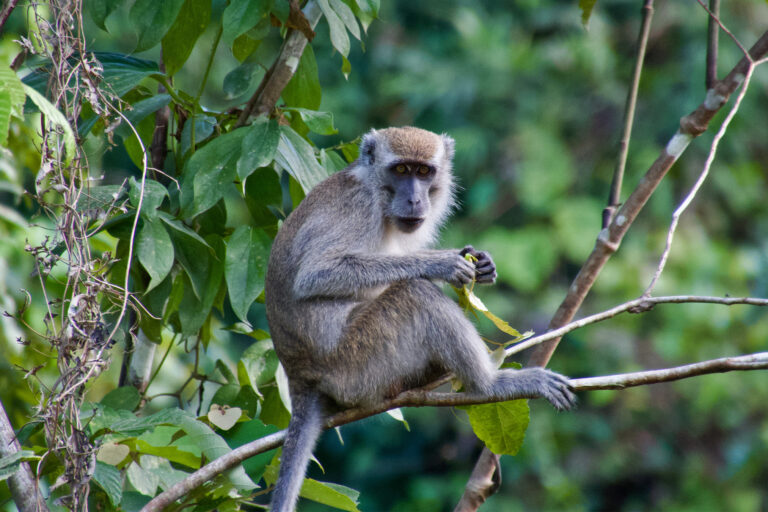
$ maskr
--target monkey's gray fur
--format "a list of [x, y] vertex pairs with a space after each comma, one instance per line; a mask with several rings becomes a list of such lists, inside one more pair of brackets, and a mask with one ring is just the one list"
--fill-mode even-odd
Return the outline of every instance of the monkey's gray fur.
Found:
[[[293, 412], [283, 450], [280, 472], [272, 500], [272, 512], [293, 512], [310, 455], [327, 414], [337, 408], [375, 404], [406, 389], [425, 384], [448, 372], [454, 373], [469, 391], [484, 393], [499, 400], [544, 397], [560, 410], [570, 408], [576, 401], [565, 377], [543, 369], [497, 370], [481, 338], [455, 302], [444, 295], [431, 280], [441, 280], [459, 286], [472, 282], [493, 283], [497, 273], [489, 254], [472, 249], [427, 250], [453, 205], [452, 159], [455, 147], [452, 138], [411, 127], [373, 130], [362, 139], [359, 159], [315, 187], [284, 223], [273, 244], [266, 280], [267, 315], [275, 348], [289, 379]], [[473, 264], [462, 257], [469, 251], [479, 260]]]

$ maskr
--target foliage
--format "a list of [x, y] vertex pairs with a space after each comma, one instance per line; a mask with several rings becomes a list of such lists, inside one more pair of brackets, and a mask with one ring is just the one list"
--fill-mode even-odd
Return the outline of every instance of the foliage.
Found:
[[[285, 386], [263, 317], [263, 280], [270, 244], [281, 222], [316, 183], [356, 158], [355, 137], [371, 126], [413, 123], [455, 136], [464, 207], [443, 243], [461, 247], [468, 241], [494, 255], [499, 266], [499, 286], [477, 292], [497, 315], [538, 332], [593, 242], [615, 152], [611, 146], [620, 117], [638, 8], [596, 3], [387, 2], [379, 24], [377, 0], [320, 0], [323, 18], [272, 115], [241, 126], [238, 113], [268, 71], [291, 25], [289, 3], [282, 0], [195, 0], [153, 1], [93, 0], [84, 15], [88, 52], [57, 53], [46, 46], [57, 7], [34, 10], [39, 18], [26, 27], [21, 8], [13, 12], [1, 45], [0, 88], [0, 231], [8, 242], [0, 248], [0, 306], [11, 316], [2, 318], [0, 395], [25, 451], [0, 459], [0, 479], [30, 461], [51, 489], [51, 503], [90, 482], [89, 505], [100, 510], [133, 510], [219, 454], [285, 427], [289, 417]], [[505, 486], [488, 509], [757, 509], [765, 499], [765, 398], [755, 374], [625, 392], [587, 394], [579, 414], [552, 416], [550, 410], [532, 405], [533, 425], [515, 463], [505, 459]], [[327, 435], [318, 452], [328, 474], [306, 480], [301, 496], [338, 509], [445, 509], [455, 502], [473, 462], [475, 438], [448, 413], [408, 410], [410, 435], [387, 421], [346, 427], [345, 460], [337, 440]], [[767, 271], [765, 252], [765, 107], [750, 96], [721, 152], [723, 163], [681, 235], [661, 286], [667, 290], [764, 296]], [[559, 352], [558, 370], [575, 375], [611, 373], [761, 348], [768, 328], [765, 316], [755, 311], [691, 305], [660, 307], [642, 319], [632, 318], [574, 333]], [[657, 6], [665, 23], [653, 34], [627, 176], [634, 182], [678, 119], [701, 97], [703, 13], [688, 5]], [[662, 245], [668, 216], [703, 156], [693, 147], [601, 278], [589, 310], [601, 309], [641, 290]], [[195, 510], [232, 510], [248, 502], [265, 503], [262, 493], [276, 478], [276, 452], [260, 455], [187, 496], [177, 509], [195, 503]], [[517, 453], [528, 411], [499, 412], [507, 403], [475, 408], [468, 418], [482, 439], [498, 452]], [[45, 426], [66, 418], [86, 455], [96, 459], [93, 475], [70, 473], [61, 448], [62, 434]], [[763, 6], [739, 1], [731, 13], [739, 33], [767, 18]], [[50, 76], [86, 65], [81, 87], [51, 86]], [[479, 318], [480, 329], [495, 343], [504, 322]], [[18, 54], [17, 33], [30, 54], [16, 72], [7, 66]], [[59, 395], [77, 405], [69, 417], [53, 406]], [[157, 348], [161, 356], [142, 369], [137, 354]], [[70, 350], [59, 341], [82, 326], [85, 333]], [[84, 245], [67, 246], [67, 228], [76, 224]], [[99, 332], [98, 358], [80, 374], [93, 342]], [[720, 59], [734, 62], [739, 52], [726, 45]], [[155, 135], [168, 118], [167, 136], [158, 142]], [[340, 481], [365, 490], [359, 493], [325, 480]]]

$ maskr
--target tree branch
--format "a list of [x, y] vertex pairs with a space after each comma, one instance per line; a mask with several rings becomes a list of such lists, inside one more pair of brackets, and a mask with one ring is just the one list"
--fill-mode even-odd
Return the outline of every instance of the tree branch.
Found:
[[[768, 53], [768, 31], [766, 31], [749, 51], [749, 55], [745, 55], [726, 77], [707, 92], [706, 99], [692, 112], [680, 120], [680, 127], [629, 197], [609, 226], [600, 232], [593, 250], [572, 283], [568, 293], [553, 317], [549, 325], [549, 329], [555, 329], [570, 322], [580, 307], [603, 267], [611, 256], [616, 251], [629, 228], [660, 182], [685, 149], [690, 141], [705, 131], [709, 123], [744, 79], [745, 75], [754, 62]], [[555, 338], [539, 346], [531, 356], [528, 364], [534, 366], [546, 366], [561, 338]]]
[[768, 299], [747, 297], [743, 298], [683, 295], [675, 296], [643, 297], [621, 304], [613, 308], [571, 322], [561, 327], [531, 338], [507, 348], [505, 352], [505, 358], [531, 347], [553, 339], [560, 338], [570, 332], [588, 325], [612, 318], [624, 312], [637, 313], [645, 312], [651, 309], [657, 304], [672, 303], [676, 304], [685, 303], [702, 303], [717, 304], [729, 306], [734, 305], [768, 306]]
[[[677, 367], [600, 377], [573, 379], [570, 382], [575, 391], [622, 389], [629, 387], [672, 381], [704, 374], [764, 369], [768, 369], [768, 351], [749, 355], [723, 358]], [[278, 447], [285, 441], [286, 429], [241, 446], [209, 463], [157, 496], [141, 509], [141, 512], [159, 512], [164, 508], [206, 482], [250, 457]], [[499, 401], [482, 394], [439, 392], [431, 391], [427, 387], [403, 392], [393, 398], [372, 407], [345, 410], [330, 417], [325, 424], [326, 430], [381, 413], [394, 408], [431, 406], [448, 407], [489, 403]], [[493, 485], [492, 477], [489, 476], [489, 484]], [[472, 508], [462, 509], [455, 510], [473, 510]], [[490, 459], [489, 464], [495, 464]]]
[[7, 0], [0, 11], [0, 31], [1, 33], [5, 23], [16, 6], [19, 0]]
[[653, 0], [644, 0], [642, 11], [642, 20], [638, 38], [634, 70], [631, 85], [627, 95], [625, 106], [623, 131], [620, 143], [618, 156], [609, 194], [608, 204], [603, 211], [603, 229], [609, 225], [620, 205], [620, 200], [623, 177], [625, 169], [632, 129], [641, 73], [643, 68], [645, 54], [650, 32], [650, 28], [654, 10], [653, 5]]
[[[15, 473], [9, 477], [8, 483], [12, 498], [20, 512], [47, 512], [48, 508], [39, 490], [38, 484], [27, 462], [23, 462]], [[0, 405], [0, 458], [15, 454], [21, 450], [18, 440], [1, 402]]]
[[[283, 90], [295, 73], [301, 57], [308, 41], [304, 33], [297, 29], [291, 29], [285, 40], [277, 58], [265, 75], [257, 90], [249, 100], [237, 121], [236, 127], [244, 126], [252, 114], [258, 115], [269, 114], [274, 108]], [[315, 0], [309, 0], [302, 11], [310, 25], [313, 29], [320, 19], [322, 12]]]
[[713, 88], [717, 80], [718, 38], [719, 40], [719, 26], [718, 22], [720, 11], [720, 0], [710, 0], [709, 7], [711, 14], [708, 20], [708, 28], [707, 47], [705, 85], [707, 89]]

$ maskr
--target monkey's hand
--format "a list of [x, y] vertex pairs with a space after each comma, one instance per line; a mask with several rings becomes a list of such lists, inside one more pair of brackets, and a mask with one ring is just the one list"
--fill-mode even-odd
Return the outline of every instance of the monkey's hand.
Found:
[[483, 284], [493, 284], [497, 277], [496, 267], [489, 253], [484, 251], [477, 251], [470, 245], [464, 247], [460, 252], [461, 257], [467, 254], [471, 255], [476, 259], [475, 266], [475, 282]]
[[465, 259], [461, 253], [455, 250], [447, 250], [445, 251], [438, 251], [439, 255], [437, 259], [427, 267], [427, 271], [425, 277], [432, 279], [441, 279], [455, 287], [460, 288], [471, 283], [476, 274], [475, 264]]
[[508, 369], [500, 370], [495, 384], [496, 392], [506, 399], [542, 397], [548, 401], [558, 410], [567, 410], [575, 407], [576, 399], [572, 387], [567, 377], [543, 368], [534, 367], [517, 370]]

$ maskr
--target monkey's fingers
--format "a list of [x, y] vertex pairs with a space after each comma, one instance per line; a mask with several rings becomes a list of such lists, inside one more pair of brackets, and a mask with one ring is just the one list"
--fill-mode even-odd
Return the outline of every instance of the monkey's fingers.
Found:
[[482, 284], [493, 284], [497, 278], [497, 273], [496, 273], [495, 267], [484, 273], [477, 272], [475, 276], [475, 282]]
[[571, 409], [576, 405], [577, 399], [569, 380], [564, 376], [550, 371], [544, 370], [548, 373], [549, 380], [547, 388], [544, 393], [544, 397], [558, 410], [567, 410]]

